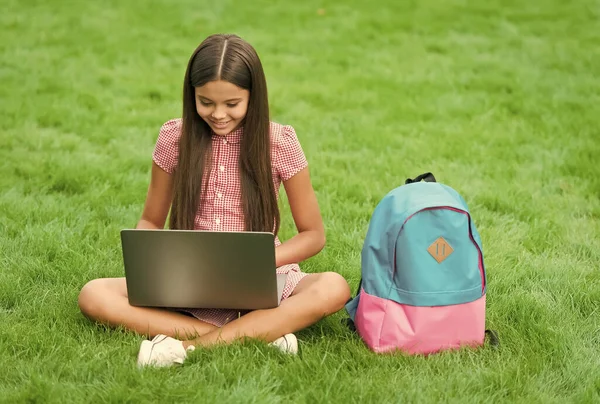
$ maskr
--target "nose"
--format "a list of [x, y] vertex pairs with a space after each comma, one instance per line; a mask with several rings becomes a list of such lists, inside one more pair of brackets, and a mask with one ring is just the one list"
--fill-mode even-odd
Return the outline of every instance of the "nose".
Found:
[[224, 109], [217, 107], [213, 112], [211, 115], [212, 115], [213, 119], [218, 120], [224, 119], [226, 117], [226, 113]]

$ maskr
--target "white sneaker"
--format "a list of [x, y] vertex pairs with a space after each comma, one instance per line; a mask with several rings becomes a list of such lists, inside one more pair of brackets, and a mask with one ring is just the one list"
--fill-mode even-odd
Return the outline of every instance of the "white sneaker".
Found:
[[183, 363], [187, 356], [187, 352], [191, 352], [195, 349], [194, 346], [188, 346], [187, 351], [183, 346], [182, 342], [178, 340], [165, 335], [159, 334], [150, 341], [146, 340], [141, 343], [137, 362], [139, 367], [148, 366], [165, 367]]
[[274, 341], [269, 344], [276, 347], [282, 351], [282, 352], [294, 355], [298, 353], [298, 343], [297, 339], [295, 335], [290, 333], [281, 337]]

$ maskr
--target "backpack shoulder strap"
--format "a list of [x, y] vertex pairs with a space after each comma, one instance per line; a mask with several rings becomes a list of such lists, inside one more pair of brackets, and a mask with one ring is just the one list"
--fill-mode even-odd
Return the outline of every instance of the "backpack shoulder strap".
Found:
[[498, 333], [496, 330], [486, 329], [485, 332], [485, 336], [489, 337], [489, 342], [492, 347], [494, 348], [498, 348], [500, 344]]

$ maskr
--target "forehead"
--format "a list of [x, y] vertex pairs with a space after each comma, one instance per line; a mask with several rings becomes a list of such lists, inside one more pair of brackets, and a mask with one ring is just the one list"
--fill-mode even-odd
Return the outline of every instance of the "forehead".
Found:
[[222, 101], [237, 98], [247, 98], [249, 95], [249, 91], [241, 88], [227, 81], [217, 80], [219, 81], [211, 81], [200, 87], [195, 87], [195, 95], [215, 101]]

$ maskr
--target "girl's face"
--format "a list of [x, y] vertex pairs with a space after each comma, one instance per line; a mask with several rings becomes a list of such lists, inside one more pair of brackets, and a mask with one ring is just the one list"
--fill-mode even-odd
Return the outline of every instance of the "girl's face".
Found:
[[196, 108], [199, 115], [211, 128], [216, 134], [224, 136], [238, 128], [242, 124], [247, 112], [250, 92], [228, 82], [219, 80], [209, 82], [200, 87], [195, 87], [196, 103]]

